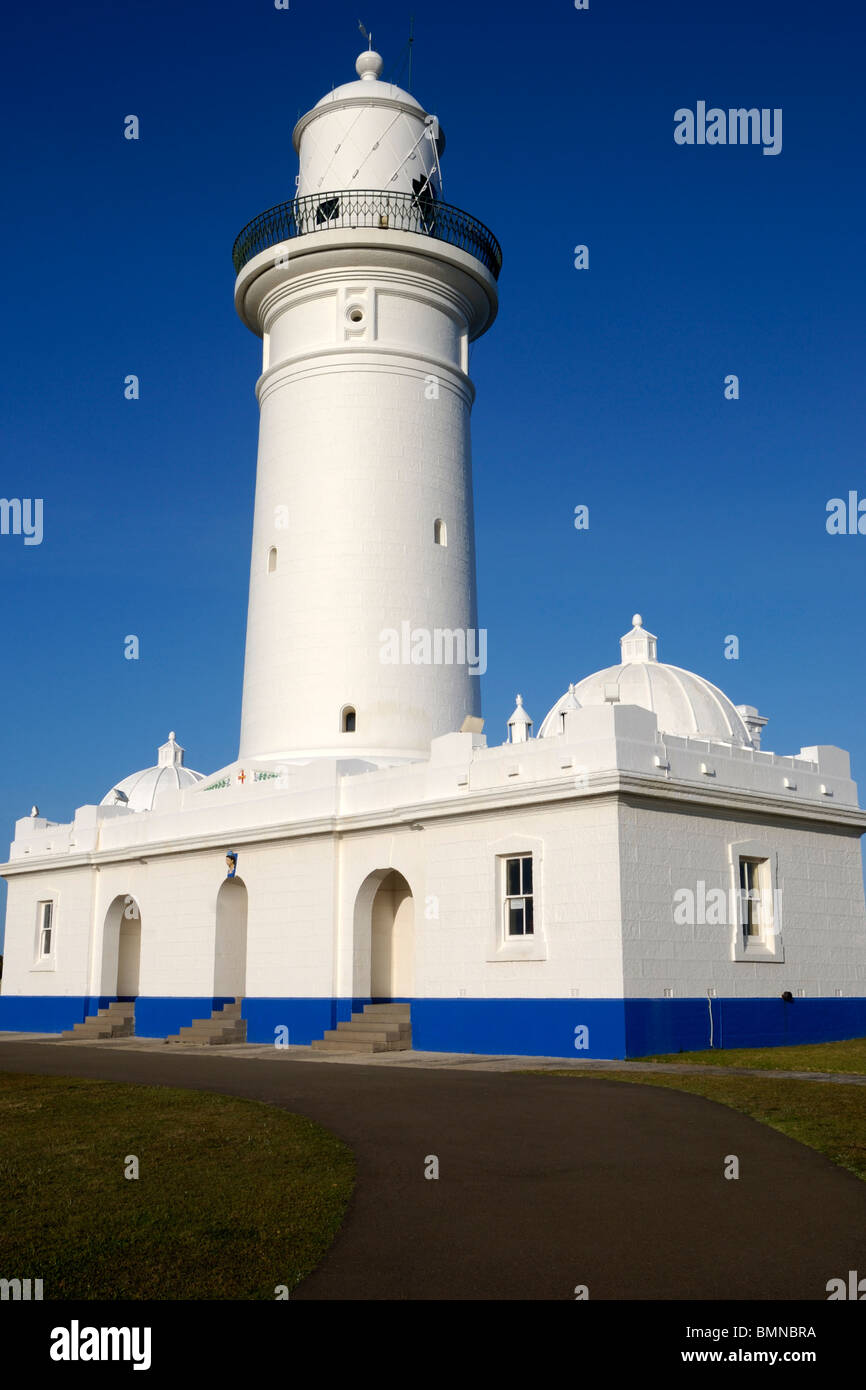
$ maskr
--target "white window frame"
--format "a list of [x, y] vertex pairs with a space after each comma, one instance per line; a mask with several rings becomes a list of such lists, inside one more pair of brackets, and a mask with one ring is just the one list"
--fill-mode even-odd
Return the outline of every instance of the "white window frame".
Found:
[[[729, 849], [733, 893], [731, 900], [736, 906], [731, 925], [732, 960], [741, 962], [784, 963], [784, 951], [781, 930], [780, 894], [778, 890], [778, 856], [773, 847], [765, 841], [752, 840], [733, 843]], [[741, 866], [744, 861], [755, 865], [757, 885], [753, 892], [757, 895], [745, 903], [741, 883]], [[758, 930], [750, 934], [746, 931], [746, 916], [755, 918]]]
[[[494, 909], [490, 916], [491, 928], [490, 946], [486, 958], [488, 962], [525, 961], [546, 961], [548, 956], [543, 913], [543, 842], [536, 837], [511, 835], [488, 845], [492, 854], [493, 872], [492, 892]], [[532, 859], [533, 931], [531, 935], [508, 936], [507, 901], [507, 860], [516, 859]]]
[[[58, 897], [56, 893], [43, 896], [37, 900], [36, 910], [33, 971], [52, 971], [56, 969], [57, 945]], [[43, 949], [44, 934], [46, 930], [50, 931], [50, 950], [46, 953]], [[46, 929], [45, 922], [45, 908], [50, 908], [50, 924]]]
[[[502, 857], [504, 876], [502, 906], [502, 928], [503, 940], [509, 942], [519, 939], [524, 939], [535, 936], [534, 864], [533, 857], [531, 853]], [[519, 904], [522, 912], [523, 932], [514, 932], [510, 931], [511, 912], [512, 904]], [[518, 864], [519, 893], [509, 893], [509, 871], [512, 864]], [[524, 880], [527, 863], [529, 867], [530, 889], [526, 891]], [[526, 927], [527, 916], [531, 917], [531, 926], [528, 931]], [[527, 904], [531, 905], [527, 912]]]

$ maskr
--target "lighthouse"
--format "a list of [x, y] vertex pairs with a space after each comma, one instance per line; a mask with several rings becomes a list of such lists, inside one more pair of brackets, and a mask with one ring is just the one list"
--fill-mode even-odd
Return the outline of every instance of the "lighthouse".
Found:
[[470, 427], [474, 388], [468, 373], [469, 347], [495, 320], [501, 253], [493, 234], [477, 219], [442, 200], [442, 163], [445, 141], [439, 122], [407, 92], [382, 80], [383, 59], [371, 49], [356, 60], [357, 79], [328, 92], [298, 123], [292, 136], [300, 167], [296, 197], [254, 218], [234, 243], [235, 305], [243, 323], [262, 340], [262, 372], [256, 385], [260, 419], [240, 747], [242, 760], [360, 758], [388, 763], [427, 757], [431, 740], [461, 728], [467, 716], [480, 715], [478, 647]]

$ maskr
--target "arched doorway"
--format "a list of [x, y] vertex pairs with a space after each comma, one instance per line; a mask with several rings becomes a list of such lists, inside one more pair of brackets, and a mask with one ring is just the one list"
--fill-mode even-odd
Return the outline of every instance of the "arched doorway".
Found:
[[141, 915], [139, 905], [133, 896], [127, 894], [117, 896], [112, 902], [106, 914], [103, 931], [101, 994], [124, 999], [137, 997], [139, 993], [141, 946]]
[[246, 984], [247, 924], [248, 895], [246, 887], [242, 880], [236, 878], [224, 881], [217, 895], [215, 937], [215, 959], [213, 992], [215, 997], [244, 998]]
[[401, 874], [393, 870], [383, 875], [370, 907], [370, 949], [371, 977], [370, 994], [373, 999], [410, 998], [414, 990], [414, 902], [409, 884]]

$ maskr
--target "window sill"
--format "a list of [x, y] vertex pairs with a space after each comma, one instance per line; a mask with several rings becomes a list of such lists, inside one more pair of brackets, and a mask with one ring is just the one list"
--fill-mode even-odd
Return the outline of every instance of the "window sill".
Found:
[[54, 972], [56, 969], [56, 963], [52, 958], [38, 961], [31, 967], [31, 973], [36, 972]]
[[763, 943], [746, 946], [739, 945], [735, 946], [733, 957], [735, 962], [769, 963], [784, 964], [784, 951], [780, 940], [775, 948], [769, 947]]
[[548, 957], [546, 941], [537, 937], [510, 939], [502, 944], [494, 951], [488, 954], [486, 958], [488, 963], [492, 963], [504, 961], [546, 961]]

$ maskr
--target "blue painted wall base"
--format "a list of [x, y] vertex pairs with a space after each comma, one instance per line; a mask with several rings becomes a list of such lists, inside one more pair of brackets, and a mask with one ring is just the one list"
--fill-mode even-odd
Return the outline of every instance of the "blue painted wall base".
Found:
[[86, 996], [58, 996], [0, 995], [0, 1031], [13, 1031], [57, 1033], [72, 1029], [76, 1023], [83, 1022], [88, 1016], [97, 1012], [99, 1007], [107, 1007], [100, 999]]
[[[417, 999], [412, 1001], [413, 1047], [419, 1051], [608, 1059], [695, 1050], [816, 1043], [866, 1035], [866, 998], [796, 998], [789, 1002], [774, 998], [676, 999]], [[245, 998], [242, 1008], [249, 1043], [273, 1043], [286, 1028], [290, 1045], [307, 1045], [372, 1001], [368, 998], [274, 998]], [[0, 995], [0, 1031], [61, 1033], [114, 1001], [112, 997]], [[136, 1000], [136, 1036], [158, 1038], [173, 1034], [230, 1001], [222, 997], [141, 997]]]
[[621, 1059], [682, 1051], [816, 1043], [866, 1035], [866, 998], [796, 998], [791, 1003], [775, 997], [712, 999], [712, 1024], [708, 999], [483, 999], [418, 999], [412, 1005], [413, 1046], [416, 1050], [516, 1055]]
[[335, 1029], [340, 1021], [349, 1021], [352, 1012], [361, 1012], [366, 1004], [371, 1002], [370, 998], [332, 998], [311, 997], [307, 998], [245, 998], [242, 1005], [242, 1016], [247, 1022], [247, 1042], [274, 1044], [278, 1036], [277, 1030], [288, 1029], [286, 1041], [291, 1045], [307, 1045], [317, 1039], [321, 1039], [327, 1030]]

